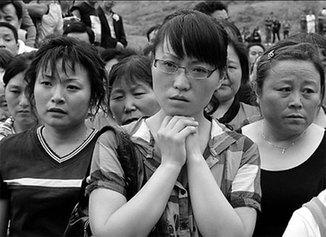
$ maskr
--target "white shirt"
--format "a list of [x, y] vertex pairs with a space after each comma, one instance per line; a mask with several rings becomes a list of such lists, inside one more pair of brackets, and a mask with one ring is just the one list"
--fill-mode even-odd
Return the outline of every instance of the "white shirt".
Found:
[[[301, 207], [300, 209], [296, 210], [293, 214], [283, 235], [283, 237], [299, 237], [297, 236], [304, 237], [321, 237], [319, 227], [309, 209], [305, 207]], [[318, 195], [318, 199], [324, 204], [326, 209], [326, 190], [325, 190]]]

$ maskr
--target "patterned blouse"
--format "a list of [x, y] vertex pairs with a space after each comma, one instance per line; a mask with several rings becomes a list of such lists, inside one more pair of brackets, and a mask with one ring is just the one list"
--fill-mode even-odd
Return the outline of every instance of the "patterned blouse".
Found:
[[[249, 138], [228, 129], [214, 120], [212, 120], [211, 137], [203, 155], [219, 187], [227, 199], [234, 208], [241, 207], [250, 207], [260, 211], [261, 190], [260, 183], [260, 159], [257, 145], [252, 142]], [[189, 193], [186, 175], [180, 174], [177, 180], [165, 209], [160, 219], [153, 229], [149, 236], [201, 236], [196, 225], [192, 209]], [[126, 191], [123, 170], [117, 158], [115, 149], [117, 145], [112, 137], [104, 137], [102, 136], [98, 142], [94, 152], [91, 170], [91, 175], [90, 182], [87, 188], [88, 193], [97, 188], [107, 188], [125, 195]], [[124, 127], [132, 137], [133, 141], [142, 153], [144, 167], [145, 179], [148, 180], [160, 164], [160, 157], [158, 153], [154, 148], [155, 142], [151, 133], [145, 122], [144, 117], [139, 120]]]

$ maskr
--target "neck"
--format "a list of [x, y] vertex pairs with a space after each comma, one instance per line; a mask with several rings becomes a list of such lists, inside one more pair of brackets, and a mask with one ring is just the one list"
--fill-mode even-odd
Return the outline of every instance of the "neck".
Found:
[[293, 134], [289, 134], [285, 132], [282, 132], [278, 129], [273, 128], [266, 120], [262, 120], [262, 126], [261, 131], [264, 138], [271, 142], [278, 143], [288, 142], [291, 141], [291, 142], [295, 140], [301, 136], [304, 132], [304, 131], [299, 133]]
[[218, 118], [218, 119], [223, 117], [224, 115], [228, 110], [231, 106], [234, 100], [234, 97], [232, 97], [232, 98], [226, 101], [222, 102], [221, 101], [216, 111], [214, 112], [213, 117]]
[[86, 123], [83, 123], [79, 125], [68, 129], [56, 129], [52, 127], [46, 125], [44, 126], [43, 135], [45, 140], [49, 143], [57, 145], [63, 144], [72, 143], [84, 140], [86, 138], [87, 134], [87, 128], [85, 124]]
[[32, 122], [30, 123], [21, 123], [14, 121], [13, 125], [14, 127], [15, 132], [18, 133], [24, 132], [26, 130], [30, 128], [36, 124], [36, 120], [33, 124]]

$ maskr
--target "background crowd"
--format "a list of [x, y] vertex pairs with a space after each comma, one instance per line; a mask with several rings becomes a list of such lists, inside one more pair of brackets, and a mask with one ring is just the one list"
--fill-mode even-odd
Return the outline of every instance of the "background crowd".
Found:
[[326, 135], [325, 85], [326, 55], [326, 7], [315, 14], [312, 10], [300, 20], [300, 32], [293, 32], [289, 19], [279, 20], [272, 11], [264, 20], [264, 34], [258, 26], [240, 30], [230, 18], [227, 4], [219, 1], [200, 1], [191, 9], [183, 9], [167, 15], [162, 22], [146, 29], [146, 42], [141, 49], [132, 48], [124, 28], [123, 17], [114, 11], [115, 2], [94, 0], [62, 2], [58, 0], [2, 0], [0, 7], [0, 236], [62, 236], [66, 230], [73, 208], [84, 194], [89, 200], [89, 219], [85, 233], [105, 236], [326, 236]]

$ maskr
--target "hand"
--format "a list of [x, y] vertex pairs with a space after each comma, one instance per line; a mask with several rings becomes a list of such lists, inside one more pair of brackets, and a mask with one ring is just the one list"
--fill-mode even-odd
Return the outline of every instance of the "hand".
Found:
[[162, 159], [161, 164], [166, 164], [164, 163], [171, 164], [177, 166], [181, 168], [186, 161], [186, 149], [185, 142], [187, 137], [192, 134], [196, 132], [196, 128], [198, 127], [198, 122], [193, 119], [189, 117], [175, 116], [166, 116], [163, 120], [160, 128], [157, 133], [157, 143], [161, 151], [161, 155]]
[[123, 49], [124, 47], [122, 43], [118, 42], [117, 41], [116, 48], [117, 49]]

